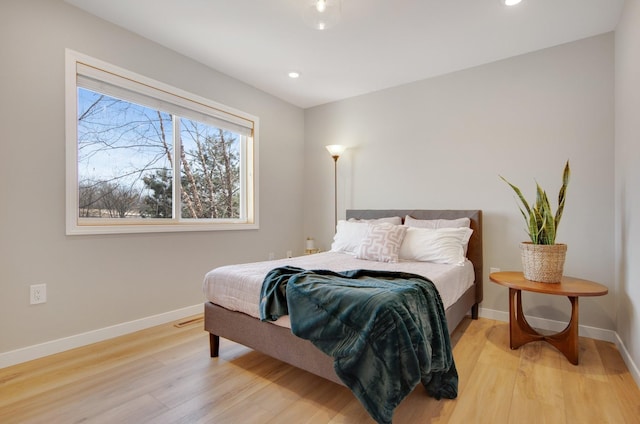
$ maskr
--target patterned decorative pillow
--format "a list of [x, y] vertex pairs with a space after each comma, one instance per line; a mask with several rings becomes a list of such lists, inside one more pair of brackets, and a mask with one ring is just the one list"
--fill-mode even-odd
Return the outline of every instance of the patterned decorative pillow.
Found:
[[395, 225], [387, 223], [369, 224], [366, 234], [356, 252], [356, 258], [381, 262], [398, 262], [398, 256], [401, 245], [407, 230], [407, 226]]

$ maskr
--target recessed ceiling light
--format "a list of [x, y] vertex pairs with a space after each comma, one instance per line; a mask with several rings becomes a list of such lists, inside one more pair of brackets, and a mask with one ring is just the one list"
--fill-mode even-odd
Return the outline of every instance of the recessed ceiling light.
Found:
[[518, 4], [523, 0], [503, 0], [503, 3], [507, 6], [513, 6]]
[[299, 78], [301, 74], [299, 72], [293, 71], [291, 72], [289, 72], [288, 75], [290, 78], [295, 79]]
[[322, 31], [327, 29], [337, 24], [341, 17], [341, 6], [342, 0], [296, 0], [300, 3], [303, 3], [303, 19], [306, 24], [312, 28]]

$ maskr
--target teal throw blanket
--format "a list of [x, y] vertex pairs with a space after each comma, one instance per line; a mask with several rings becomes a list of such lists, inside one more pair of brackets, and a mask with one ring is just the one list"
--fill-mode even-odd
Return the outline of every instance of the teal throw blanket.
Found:
[[263, 282], [260, 305], [261, 320], [274, 320], [289, 313], [293, 335], [309, 340], [324, 353], [334, 358], [335, 372], [379, 424], [391, 423], [394, 410], [420, 381], [429, 394], [437, 399], [457, 397], [458, 376], [453, 358], [444, 309], [439, 294], [431, 281], [415, 274], [367, 270], [355, 270], [339, 273], [326, 270], [311, 271], [293, 267], [281, 267], [270, 271]]

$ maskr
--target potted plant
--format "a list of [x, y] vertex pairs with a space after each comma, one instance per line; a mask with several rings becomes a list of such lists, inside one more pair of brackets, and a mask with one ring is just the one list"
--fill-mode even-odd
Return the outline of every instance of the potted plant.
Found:
[[563, 212], [570, 173], [569, 161], [567, 161], [563, 171], [562, 182], [558, 197], [558, 206], [554, 215], [546, 193], [536, 181], [536, 202], [530, 206], [522, 194], [519, 188], [500, 176], [515, 192], [521, 203], [520, 210], [526, 223], [530, 241], [521, 243], [521, 251], [523, 266], [523, 272], [526, 279], [539, 282], [552, 283], [560, 282], [562, 277], [567, 245], [555, 243], [557, 231]]

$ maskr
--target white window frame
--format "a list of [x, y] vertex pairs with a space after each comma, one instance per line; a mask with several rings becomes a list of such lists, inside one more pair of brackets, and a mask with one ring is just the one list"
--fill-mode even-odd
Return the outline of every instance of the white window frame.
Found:
[[[66, 48], [65, 61], [66, 176], [66, 235], [140, 233], [258, 229], [258, 159], [257, 142], [259, 121], [257, 117], [116, 66]], [[158, 219], [149, 218], [130, 220], [99, 218], [79, 218], [77, 91], [79, 78], [84, 78], [83, 88], [87, 80], [94, 80], [96, 85], [104, 83], [114, 90], [123, 89], [145, 98], [171, 104], [174, 109], [183, 109], [185, 117], [216, 125], [224, 122], [226, 129], [232, 129], [242, 134], [243, 139], [241, 157], [241, 210], [239, 219], [183, 219], [178, 216]]]

